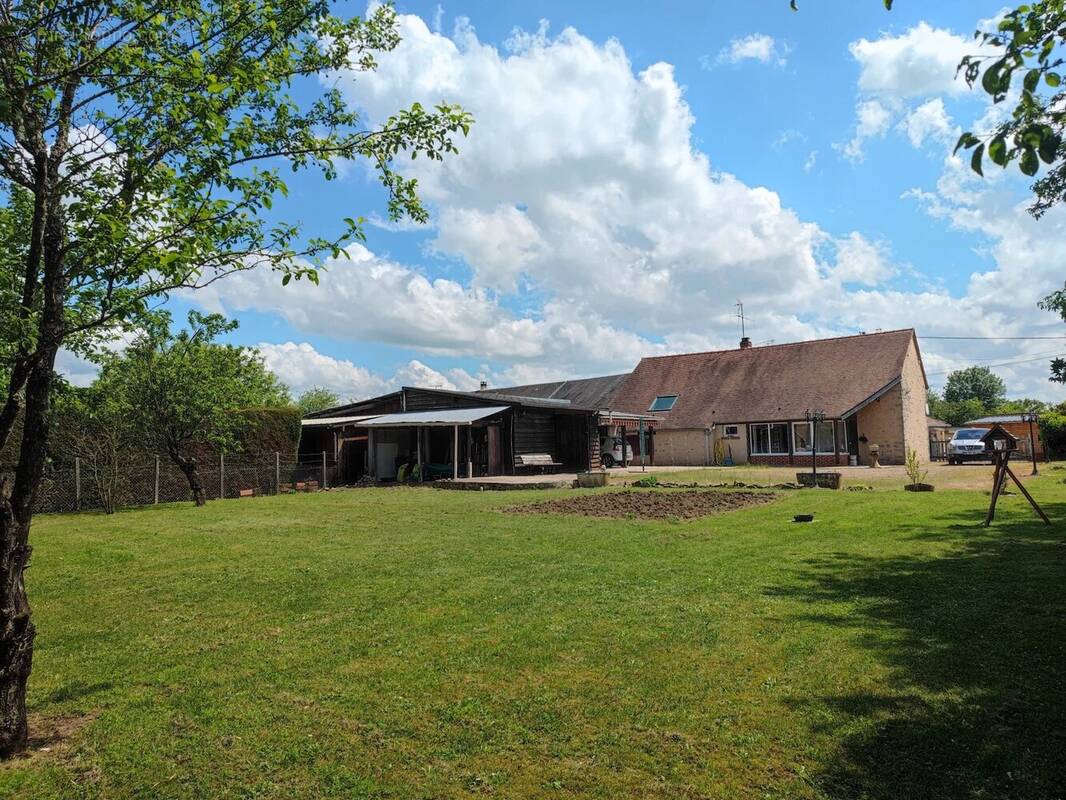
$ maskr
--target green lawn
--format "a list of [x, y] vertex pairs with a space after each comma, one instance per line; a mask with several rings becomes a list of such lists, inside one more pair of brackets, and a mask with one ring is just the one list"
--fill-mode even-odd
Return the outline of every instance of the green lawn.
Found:
[[[1066, 789], [1066, 470], [1046, 471], [1030, 485], [1056, 524], [1043, 527], [1016, 495], [1005, 498], [993, 529], [979, 527], [988, 498], [980, 492], [793, 492], [766, 506], [685, 523], [506, 514], [498, 509], [553, 493], [357, 490], [161, 508], [118, 514], [41, 517], [35, 525], [30, 587], [39, 634], [29, 702], [39, 731], [60, 721], [74, 733], [28, 759], [0, 767], [0, 796], [30, 798], [555, 797], [874, 798], [1054, 798]], [[815, 510], [813, 525], [791, 524], [792, 513]]]

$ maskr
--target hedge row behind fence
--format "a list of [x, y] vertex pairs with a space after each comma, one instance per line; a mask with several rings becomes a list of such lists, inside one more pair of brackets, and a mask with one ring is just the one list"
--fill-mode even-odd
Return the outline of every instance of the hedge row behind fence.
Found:
[[[159, 457], [158, 464], [154, 458], [140, 459], [99, 480], [92, 464], [84, 460], [48, 467], [35, 503], [35, 513], [65, 512], [106, 509], [106, 505], [100, 487], [102, 483], [114, 490], [114, 507], [119, 508], [151, 505], [155, 503], [192, 502], [192, 494], [185, 475], [165, 457]], [[300, 461], [289, 457], [283, 459], [272, 454], [258, 457], [217, 457], [211, 461], [202, 461], [199, 472], [209, 499], [270, 495], [299, 490], [312, 490], [336, 485], [337, 463], [329, 456], [324, 463], [320, 455]]]

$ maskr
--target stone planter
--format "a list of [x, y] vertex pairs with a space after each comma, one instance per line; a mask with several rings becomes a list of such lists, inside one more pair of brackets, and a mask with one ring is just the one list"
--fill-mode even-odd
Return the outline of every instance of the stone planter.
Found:
[[607, 472], [602, 471], [583, 472], [577, 474], [577, 483], [580, 488], [594, 488], [605, 487], [607, 484]]
[[[841, 473], [837, 472], [823, 472], [819, 471], [817, 474], [817, 485], [819, 488], [840, 489], [841, 485]], [[811, 472], [796, 472], [797, 483], [806, 488], [813, 488], [815, 484]]]
[[922, 483], [910, 484], [904, 486], [904, 490], [912, 492], [934, 492], [934, 486], [930, 484]]

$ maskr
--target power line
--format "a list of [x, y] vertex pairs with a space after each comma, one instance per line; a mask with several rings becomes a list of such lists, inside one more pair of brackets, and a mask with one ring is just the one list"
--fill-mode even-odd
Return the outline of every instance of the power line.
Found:
[[919, 335], [919, 339], [948, 340], [973, 340], [978, 341], [997, 340], [1066, 340], [1066, 336], [939, 336]]
[[[1056, 352], [1024, 359], [998, 363], [980, 364], [980, 366], [985, 366], [990, 368], [1008, 366], [1046, 360], [1058, 357], [1066, 357], [1066, 352]], [[938, 371], [927, 372], [927, 375], [936, 375], [945, 374], [955, 371], [950, 369]]]

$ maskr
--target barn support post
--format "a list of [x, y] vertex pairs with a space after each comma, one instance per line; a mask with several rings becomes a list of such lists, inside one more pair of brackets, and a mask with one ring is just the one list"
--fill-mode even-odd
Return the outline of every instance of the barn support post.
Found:
[[280, 454], [277, 450], [275, 453], [275, 494], [280, 494]]
[[155, 457], [154, 484], [154, 504], [158, 505], [159, 501], [160, 483], [160, 458], [157, 454]]
[[416, 427], [416, 460], [419, 477], [419, 482], [423, 482], [422, 455], [422, 446], [423, 430], [421, 426]]
[[80, 510], [81, 506], [81, 480], [80, 457], [75, 457], [75, 500], [76, 510]]
[[320, 486], [322, 490], [327, 488], [327, 456], [326, 451], [322, 451], [321, 456], [321, 482]]
[[472, 426], [467, 426], [467, 462], [466, 475], [469, 479], [473, 477], [472, 458]]
[[224, 453], [220, 453], [219, 458], [219, 500], [224, 499], [225, 495], [225, 470]]
[[453, 426], [454, 430], [453, 445], [453, 479], [458, 479], [459, 449], [459, 427], [457, 424]]
[[368, 449], [367, 456], [368, 473], [373, 479], [377, 480], [377, 468], [375, 452], [375, 432], [373, 428], [368, 428], [368, 440], [367, 445]]

